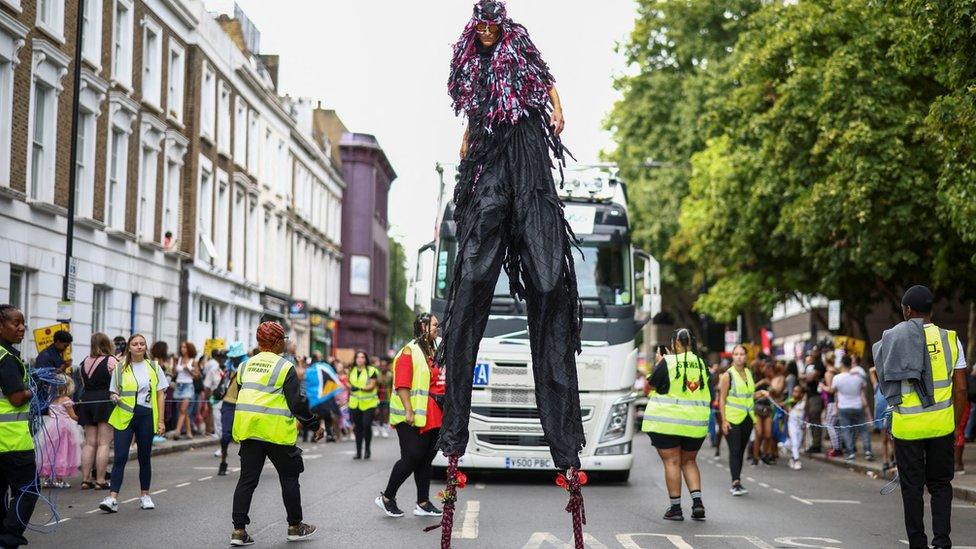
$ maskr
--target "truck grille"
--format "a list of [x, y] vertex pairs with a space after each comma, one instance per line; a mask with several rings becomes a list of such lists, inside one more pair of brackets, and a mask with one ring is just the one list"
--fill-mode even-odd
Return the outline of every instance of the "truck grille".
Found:
[[[537, 420], [540, 418], [538, 408], [507, 407], [501, 406], [472, 406], [472, 413], [484, 417], [496, 419], [530, 419]], [[581, 411], [583, 421], [586, 421], [592, 413], [592, 409], [584, 408]]]
[[476, 435], [479, 442], [499, 446], [512, 446], [535, 447], [549, 447], [542, 435], [520, 435], [498, 434], [480, 434]]

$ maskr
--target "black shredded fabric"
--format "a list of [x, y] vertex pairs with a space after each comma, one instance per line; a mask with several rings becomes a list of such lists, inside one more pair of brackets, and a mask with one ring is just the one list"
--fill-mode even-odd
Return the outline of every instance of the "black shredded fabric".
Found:
[[557, 468], [580, 467], [579, 454], [585, 442], [582, 427], [575, 354], [581, 351], [580, 332], [582, 317], [572, 253], [578, 242], [564, 216], [562, 203], [556, 192], [551, 155], [562, 164], [565, 150], [549, 124], [549, 113], [534, 110], [514, 124], [500, 123], [489, 129], [480, 123], [481, 111], [470, 116], [469, 152], [460, 165], [455, 197], [455, 215], [458, 234], [458, 255], [449, 292], [447, 314], [442, 324], [444, 338], [438, 354], [438, 362], [447, 366], [447, 387], [439, 447], [447, 455], [463, 455], [467, 444], [473, 370], [500, 270], [504, 267], [509, 277], [511, 296], [526, 301], [536, 399], [544, 434]]

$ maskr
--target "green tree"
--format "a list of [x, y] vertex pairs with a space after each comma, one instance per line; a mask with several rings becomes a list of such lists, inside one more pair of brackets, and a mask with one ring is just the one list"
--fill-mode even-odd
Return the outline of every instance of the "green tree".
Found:
[[407, 292], [406, 257], [403, 246], [395, 239], [391, 237], [389, 241], [389, 276], [390, 338], [392, 347], [399, 347], [412, 337], [412, 311], [406, 302]]
[[940, 229], [938, 197], [931, 190], [937, 177], [932, 140], [922, 132], [929, 105], [942, 90], [925, 69], [896, 62], [894, 38], [907, 23], [907, 13], [898, 7], [861, 0], [808, 0], [790, 5], [768, 4], [748, 19], [748, 30], [741, 34], [718, 88], [727, 91], [708, 100], [702, 122], [709, 145], [693, 157], [690, 192], [681, 204], [679, 228], [670, 248], [671, 256], [708, 275], [709, 290], [696, 302], [699, 310], [720, 320], [754, 306], [770, 312], [773, 304], [794, 293], [820, 294], [843, 299], [848, 319], [854, 319], [864, 336], [869, 336], [863, 318], [879, 300], [896, 300], [905, 285], [930, 278], [950, 239]]
[[[695, 268], [664, 260], [677, 228], [680, 202], [687, 195], [691, 156], [702, 149], [705, 143], [700, 122], [703, 107], [708, 98], [719, 91], [711, 85], [723, 71], [723, 66], [749, 16], [760, 4], [752, 0], [714, 2], [710, 0], [637, 0], [638, 17], [629, 39], [621, 48], [634, 73], [617, 79], [615, 85], [623, 96], [608, 115], [606, 125], [613, 132], [616, 148], [606, 156], [617, 163], [630, 195], [630, 212], [635, 242], [661, 260], [665, 306], [683, 325], [698, 326], [698, 320], [691, 307], [699, 287], [693, 283]], [[650, 160], [660, 162], [658, 169], [648, 167]]]

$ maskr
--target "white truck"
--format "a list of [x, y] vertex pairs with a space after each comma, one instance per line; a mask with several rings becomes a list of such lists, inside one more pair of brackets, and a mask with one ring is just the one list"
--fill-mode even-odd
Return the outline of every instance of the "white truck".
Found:
[[[582, 468], [610, 481], [627, 481], [633, 462], [633, 411], [638, 349], [634, 337], [660, 308], [659, 265], [653, 257], [632, 247], [625, 187], [617, 178], [598, 172], [585, 178], [580, 174], [569, 175], [560, 195], [565, 204], [565, 214], [581, 241], [582, 257], [574, 250], [579, 292], [583, 306], [582, 353], [577, 358], [580, 398], [586, 445], [581, 455]], [[535, 400], [525, 305], [508, 296], [508, 279], [503, 271], [497, 284], [489, 318], [474, 370], [469, 442], [460, 464], [467, 469], [519, 469], [554, 470], [554, 465], [543, 435]], [[422, 261], [426, 251], [434, 251], [434, 264], [431, 270], [418, 264], [417, 273], [430, 273], [431, 281], [417, 280], [418, 286], [430, 282], [430, 308], [422, 307], [443, 318], [457, 247], [452, 203], [443, 209], [435, 240], [420, 250], [418, 262]], [[434, 467], [445, 467], [448, 461], [439, 453]]]

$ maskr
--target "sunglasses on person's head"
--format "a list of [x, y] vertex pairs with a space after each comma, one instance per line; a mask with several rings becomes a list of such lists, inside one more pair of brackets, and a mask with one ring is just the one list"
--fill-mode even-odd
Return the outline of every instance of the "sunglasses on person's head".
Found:
[[497, 32], [499, 28], [497, 24], [493, 23], [478, 23], [475, 27], [476, 31], [480, 33], [493, 32]]

